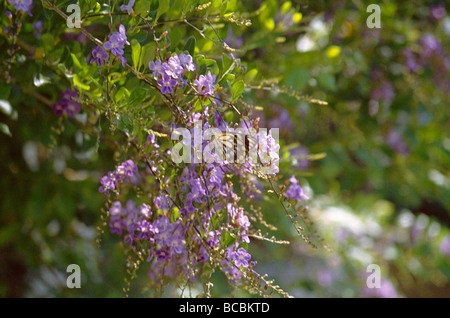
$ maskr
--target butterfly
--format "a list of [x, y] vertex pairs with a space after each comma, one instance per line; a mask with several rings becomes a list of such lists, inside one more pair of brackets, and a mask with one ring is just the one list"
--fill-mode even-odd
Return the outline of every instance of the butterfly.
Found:
[[257, 150], [257, 143], [256, 134], [248, 134], [241, 132], [232, 132], [228, 131], [214, 135], [214, 136], [209, 146], [208, 150], [213, 150], [213, 153], [217, 156], [211, 156], [205, 159], [207, 163], [214, 162], [222, 162], [225, 160], [230, 163], [244, 163], [249, 158], [256, 158]]

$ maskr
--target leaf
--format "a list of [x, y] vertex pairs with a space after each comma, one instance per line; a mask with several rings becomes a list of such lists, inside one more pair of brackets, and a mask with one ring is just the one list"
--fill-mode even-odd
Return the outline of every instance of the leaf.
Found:
[[12, 137], [12, 134], [9, 128], [6, 124], [2, 123], [0, 123], [0, 131], [6, 135], [10, 137]]
[[78, 71], [82, 69], [82, 66], [79, 61], [75, 54], [71, 53], [70, 52], [73, 62], [74, 66], [77, 68], [77, 72]]
[[232, 102], [236, 101], [241, 95], [243, 93], [245, 86], [244, 82], [241, 80], [237, 82], [235, 82], [232, 86]]
[[292, 69], [292, 71], [287, 74], [285, 81], [286, 86], [290, 86], [291, 87], [295, 90], [300, 90], [304, 88], [304, 87], [308, 82], [310, 76], [308, 70], [304, 68], [301, 67], [297, 68]]
[[256, 76], [258, 72], [259, 71], [255, 68], [250, 70], [245, 74], [245, 82], [247, 83], [251, 83], [254, 79]]
[[9, 97], [11, 90], [11, 86], [0, 86], [0, 99], [7, 100]]
[[194, 54], [196, 44], [196, 40], [195, 37], [191, 36], [192, 37], [189, 37], [183, 49], [184, 50], [188, 51], [191, 56], [195, 55]]
[[222, 61], [222, 70], [223, 74], [222, 75], [219, 79], [218, 82], [220, 82], [231, 72], [232, 72], [236, 65], [235, 61], [228, 57], [227, 54], [223, 54]]
[[335, 76], [332, 74], [324, 73], [320, 73], [317, 79], [319, 84], [320, 85], [325, 89], [332, 91], [336, 91], [337, 90], [337, 86]]
[[141, 46], [139, 42], [135, 39], [132, 39], [130, 43], [131, 44], [132, 52], [132, 60], [134, 69], [137, 71], [139, 70], [139, 66], [141, 51]]
[[147, 91], [143, 88], [138, 87], [138, 88], [133, 89], [130, 95], [130, 97], [128, 101], [128, 106], [131, 107], [135, 107], [142, 103], [144, 100], [147, 94]]
[[144, 69], [152, 59], [153, 61], [155, 57], [155, 50], [156, 46], [154, 42], [152, 42], [143, 46], [141, 51], [140, 62], [140, 66], [144, 65]]
[[148, 16], [149, 13], [151, 8], [152, 1], [148, 0], [140, 0], [134, 5], [133, 10], [134, 11], [136, 15], [140, 15], [140, 16], [144, 17]]
[[74, 75], [73, 79], [74, 85], [75, 85], [80, 89], [88, 91], [90, 90], [90, 86], [85, 84], [81, 82], [78, 76], [79, 75]]
[[160, 0], [159, 3], [159, 7], [158, 7], [156, 16], [155, 20], [156, 22], [159, 18], [161, 16], [169, 10], [170, 6], [170, 1], [168, 0]]
[[225, 52], [222, 56], [222, 67], [224, 72], [226, 72], [226, 70], [228, 70], [233, 63], [233, 59], [229, 57]]
[[227, 232], [224, 232], [221, 238], [221, 244], [224, 248], [228, 247], [234, 243], [236, 239], [236, 238], [232, 236]]

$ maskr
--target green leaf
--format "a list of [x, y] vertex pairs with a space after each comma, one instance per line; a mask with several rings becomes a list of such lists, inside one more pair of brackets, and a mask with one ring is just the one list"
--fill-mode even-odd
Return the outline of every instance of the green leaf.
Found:
[[243, 93], [245, 86], [244, 82], [241, 80], [232, 85], [232, 102], [236, 101], [241, 95]]
[[226, 76], [227, 75], [231, 73], [236, 66], [236, 65], [235, 61], [227, 56], [227, 54], [223, 54], [222, 61], [222, 70], [223, 74], [222, 75], [219, 79], [218, 81], [221, 82]]
[[300, 67], [301, 68], [295, 68], [286, 75], [285, 82], [286, 85], [291, 87], [296, 90], [300, 90], [304, 88], [304, 86], [308, 83], [309, 77], [310, 76], [308, 70], [304, 68]]
[[155, 56], [155, 50], [156, 46], [154, 42], [152, 42], [143, 46], [141, 52], [140, 61], [140, 65], [146, 67], [148, 66], [149, 61], [154, 60]]
[[74, 85], [75, 85], [80, 89], [88, 91], [90, 90], [90, 86], [85, 84], [81, 82], [78, 76], [79, 75], [74, 75], [73, 79]]
[[228, 56], [228, 55], [224, 53], [222, 56], [222, 68], [224, 72], [228, 70], [233, 63], [233, 59]]
[[11, 86], [0, 86], [0, 99], [7, 100], [9, 97], [11, 90]]
[[128, 102], [129, 107], [135, 107], [142, 103], [147, 95], [147, 90], [143, 88], [139, 87], [138, 87], [134, 89], [133, 89], [130, 95]]
[[194, 54], [196, 44], [196, 40], [195, 37], [191, 36], [192, 37], [189, 37], [183, 49], [184, 50], [188, 51], [191, 56], [195, 55]]
[[179, 42], [184, 34], [183, 34], [182, 30], [184, 30], [185, 29], [174, 28], [170, 30], [168, 36], [170, 40], [172, 50], [175, 50]]
[[132, 39], [130, 43], [131, 44], [132, 52], [132, 58], [133, 66], [136, 71], [139, 71], [139, 66], [141, 51], [141, 46], [139, 42], [135, 39]]
[[78, 71], [82, 69], [82, 65], [80, 63], [78, 59], [75, 55], [76, 54], [70, 53], [73, 61], [74, 66], [77, 68], [77, 72]]
[[12, 134], [9, 128], [6, 124], [2, 123], [0, 123], [0, 131], [6, 135], [10, 137], [12, 137]]
[[317, 79], [320, 86], [324, 87], [323, 88], [334, 92], [335, 91], [337, 90], [337, 86], [335, 76], [332, 74], [324, 73], [320, 73]]
[[254, 79], [256, 76], [258, 72], [259, 71], [255, 68], [250, 70], [245, 74], [245, 82], [247, 83], [251, 83]]
[[148, 16], [149, 13], [151, 8], [152, 1], [150, 0], [141, 0], [137, 2], [136, 3], [133, 8], [133, 12], [134, 11], [136, 15], [140, 15], [140, 16], [144, 17]]
[[221, 245], [225, 248], [230, 246], [235, 242], [236, 238], [232, 236], [227, 232], [224, 232], [221, 238]]
[[158, 7], [156, 16], [155, 20], [156, 22], [159, 18], [161, 16], [169, 10], [170, 6], [170, 1], [168, 0], [160, 0], [159, 3], [159, 7]]

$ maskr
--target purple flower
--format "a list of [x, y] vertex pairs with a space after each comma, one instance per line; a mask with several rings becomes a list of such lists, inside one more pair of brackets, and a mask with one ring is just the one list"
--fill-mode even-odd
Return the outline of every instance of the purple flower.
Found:
[[80, 104], [77, 102], [73, 100], [70, 100], [66, 102], [66, 107], [65, 111], [69, 117], [73, 118], [75, 114], [79, 112], [81, 109]]
[[169, 240], [168, 244], [171, 250], [172, 252], [173, 250], [176, 254], [180, 254], [184, 252], [185, 248], [185, 244], [182, 237], [181, 236], [173, 235]]
[[439, 249], [439, 250], [441, 254], [446, 256], [450, 256], [450, 234], [447, 234], [443, 239], [440, 244]]
[[42, 33], [43, 26], [43, 22], [41, 19], [33, 24], [34, 36], [39, 39]]
[[127, 62], [127, 60], [122, 56], [120, 56], [120, 60], [123, 67], [125, 67]]
[[147, 142], [155, 148], [159, 148], [159, 146], [156, 141], [156, 138], [154, 134], [150, 134], [147, 138]]
[[227, 45], [231, 47], [238, 48], [242, 46], [243, 45], [243, 41], [242, 36], [240, 36], [236, 37], [231, 27], [228, 28], [226, 39], [225, 37], [224, 41]]
[[[169, 199], [166, 196], [162, 195], [158, 195], [153, 201], [156, 207], [161, 210], [165, 210], [169, 209], [169, 205], [170, 203]], [[167, 224], [166, 219], [161, 219], [164, 221], [161, 221], [162, 223]]]
[[309, 200], [309, 197], [305, 195], [302, 188], [298, 183], [297, 179], [293, 176], [288, 180], [292, 183], [291, 184], [286, 192], [286, 197], [299, 201], [302, 200]]
[[409, 147], [407, 145], [404, 141], [401, 135], [397, 130], [393, 129], [391, 129], [385, 137], [386, 143], [389, 147], [400, 154], [405, 155], [407, 155], [410, 151]]
[[78, 93], [69, 89], [66, 89], [61, 95], [61, 100], [53, 104], [54, 113], [58, 116], [64, 114], [68, 115], [70, 117], [74, 117], [75, 113], [77, 113], [81, 110], [81, 106], [79, 102], [77, 100], [79, 97]]
[[181, 65], [185, 70], [190, 71], [195, 71], [196, 67], [196, 66], [193, 62], [192, 56], [188, 54], [181, 53], [179, 56], [179, 60]]
[[178, 79], [183, 72], [183, 68], [180, 61], [180, 60], [176, 53], [174, 56], [170, 57], [167, 63], [164, 63], [163, 69], [165, 73], [175, 79]]
[[9, 0], [8, 2], [11, 4], [15, 5], [15, 9], [19, 11], [27, 12], [28, 14], [28, 15], [32, 16], [31, 12], [32, 6], [32, 0]]
[[170, 77], [169, 75], [165, 74], [164, 74], [162, 78], [163, 79], [158, 79], [157, 82], [158, 85], [161, 86], [161, 93], [163, 94], [170, 93], [170, 94], [174, 92], [173, 89], [173, 87], [177, 86], [178, 82], [176, 79]]
[[135, 0], [130, 0], [128, 4], [129, 5], [121, 5], [120, 10], [123, 11], [127, 11], [128, 13], [128, 15], [130, 15], [132, 10], [133, 10], [133, 6], [135, 2]]
[[90, 63], [93, 63], [97, 62], [98, 66], [102, 66], [104, 60], [108, 60], [109, 56], [107, 52], [104, 51], [103, 47], [99, 45], [92, 51], [92, 54], [93, 58]]
[[102, 177], [100, 181], [102, 185], [98, 188], [99, 192], [104, 193], [107, 195], [109, 195], [109, 190], [115, 190], [115, 189], [117, 182], [116, 176], [115, 173], [110, 171], [103, 177]]
[[122, 56], [124, 53], [123, 48], [125, 43], [120, 33], [116, 32], [110, 36], [109, 41], [104, 42], [104, 47], [106, 50], [110, 50], [113, 55], [118, 56]]
[[419, 68], [419, 64], [416, 59], [412, 50], [410, 49], [406, 49], [404, 50], [403, 51], [403, 55], [405, 58], [405, 66], [412, 72], [417, 72], [417, 71]]
[[160, 75], [164, 75], [163, 64], [160, 60], [155, 60], [157, 61], [150, 61], [148, 65], [150, 70], [152, 71], [154, 76], [157, 77]]
[[125, 45], [130, 45], [130, 44], [127, 39], [126, 31], [124, 26], [122, 24], [119, 26], [119, 30], [118, 34], [120, 38], [124, 45], [127, 44]]
[[138, 169], [137, 167], [132, 160], [127, 160], [119, 165], [116, 170], [119, 177], [120, 176], [125, 176], [132, 177], [138, 174]]
[[433, 5], [430, 9], [430, 18], [436, 21], [441, 19], [446, 16], [446, 10], [442, 3], [434, 6]]
[[69, 89], [66, 89], [61, 95], [62, 100], [74, 100], [79, 98], [79, 96], [77, 92]]
[[388, 79], [383, 78], [371, 91], [370, 94], [370, 98], [373, 100], [383, 100], [388, 103], [392, 101], [395, 96], [395, 91], [394, 87]]
[[207, 72], [209, 73], [205, 76], [206, 75], [200, 75], [199, 78], [194, 81], [195, 86], [197, 87], [197, 91], [200, 95], [204, 95], [210, 97], [214, 95], [215, 85], [214, 83], [216, 79], [216, 75], [211, 75], [210, 71]]
[[433, 34], [428, 33], [424, 35], [418, 40], [418, 42], [422, 49], [421, 54], [422, 57], [426, 58], [430, 57], [435, 54], [440, 52], [441, 50], [441, 46], [438, 40]]
[[65, 104], [60, 101], [58, 102], [57, 102], [52, 105], [54, 112], [55, 115], [59, 116], [63, 114], [65, 109]]
[[241, 247], [241, 248], [238, 249], [237, 252], [232, 252], [231, 254], [231, 258], [235, 260], [235, 262], [236, 266], [241, 267], [239, 266], [248, 267], [248, 262], [251, 258], [251, 254], [247, 253], [245, 249]]

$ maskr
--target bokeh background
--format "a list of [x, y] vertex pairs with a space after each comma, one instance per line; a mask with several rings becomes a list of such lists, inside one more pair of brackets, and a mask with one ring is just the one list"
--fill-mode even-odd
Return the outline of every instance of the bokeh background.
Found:
[[[230, 10], [250, 13], [251, 27], [225, 23], [219, 28], [221, 37], [239, 51], [235, 53], [247, 67], [245, 101], [260, 107], [252, 116], [260, 117], [260, 127], [281, 128], [280, 172], [288, 179], [293, 174], [300, 180], [309, 198], [309, 217], [331, 250], [313, 249], [299, 238], [278, 202], [261, 198], [262, 211], [269, 222], [277, 226], [276, 238], [292, 241], [289, 246], [258, 242], [251, 244], [250, 252], [258, 262], [255, 269], [276, 279], [282, 288], [295, 297], [450, 297], [450, 27], [449, 4], [444, 1], [376, 1], [381, 9], [381, 28], [367, 28], [368, 1], [269, 1], [229, 1]], [[0, 297], [122, 297], [127, 275], [127, 261], [119, 239], [106, 231], [101, 236], [101, 245], [97, 245], [100, 211], [105, 202], [98, 190], [100, 177], [114, 166], [114, 152], [71, 122], [60, 123], [37, 90], [52, 90], [41, 75], [46, 71], [25, 61], [23, 67], [32, 68], [36, 76], [26, 90], [17, 83], [30, 81], [30, 72], [17, 73], [15, 84], [7, 85], [2, 77], [0, 84], [0, 121], [9, 127], [0, 137]], [[34, 15], [24, 23], [23, 41], [44, 46], [45, 39], [34, 34], [32, 24], [42, 19], [46, 33], [46, 23], [58, 18], [43, 11], [35, 0]], [[233, 290], [218, 273], [215, 278], [212, 296], [229, 297], [249, 296], [245, 290]], [[66, 266], [73, 263], [81, 265], [82, 289], [66, 288]], [[370, 263], [380, 265], [382, 278], [381, 289], [366, 288], [367, 267]], [[130, 297], [153, 296], [152, 291], [146, 289], [146, 273], [142, 272], [131, 283]], [[2, 16], [0, 44], [2, 55], [7, 51], [5, 10], [6, 0], [0, 6]], [[196, 45], [204, 51], [208, 49], [208, 40], [199, 38]], [[65, 41], [83, 41], [68, 31]]]

